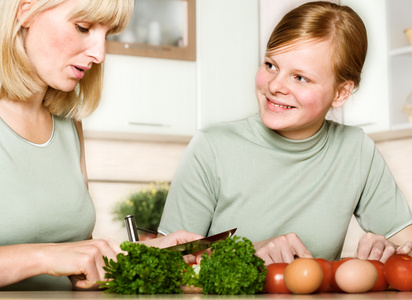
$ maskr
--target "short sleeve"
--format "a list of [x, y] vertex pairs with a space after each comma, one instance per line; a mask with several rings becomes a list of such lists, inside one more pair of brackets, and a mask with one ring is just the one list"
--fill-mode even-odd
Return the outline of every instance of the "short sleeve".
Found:
[[384, 159], [372, 141], [365, 135], [361, 152], [361, 173], [361, 177], [364, 181], [362, 195], [355, 211], [355, 215], [361, 227], [367, 232], [384, 235], [388, 238], [412, 223], [412, 214], [408, 203], [396, 183], [391, 172]]
[[180, 162], [170, 188], [159, 227], [158, 231], [163, 234], [168, 234], [182, 229], [200, 234], [206, 236], [208, 232], [215, 208], [218, 191], [218, 180], [216, 177], [216, 167], [214, 154], [211, 146], [206, 136], [203, 132], [199, 131], [190, 142]]

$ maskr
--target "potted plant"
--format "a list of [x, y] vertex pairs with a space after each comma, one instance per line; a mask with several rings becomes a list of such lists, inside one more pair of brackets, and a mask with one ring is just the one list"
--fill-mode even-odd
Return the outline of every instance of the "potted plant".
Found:
[[[157, 231], [160, 221], [167, 195], [169, 190], [170, 184], [166, 182], [158, 182], [156, 183], [152, 183], [137, 192], [131, 194], [124, 200], [115, 205], [114, 210], [115, 220], [122, 221], [123, 226], [124, 217], [128, 215], [133, 215], [135, 219], [136, 225], [138, 227], [154, 231]], [[138, 231], [139, 236], [139, 240], [143, 240], [157, 237], [155, 236], [157, 235], [145, 232]]]

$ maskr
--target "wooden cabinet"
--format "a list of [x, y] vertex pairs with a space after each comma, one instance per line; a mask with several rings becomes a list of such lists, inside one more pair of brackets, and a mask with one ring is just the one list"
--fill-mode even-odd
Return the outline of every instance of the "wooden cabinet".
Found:
[[196, 61], [196, 0], [135, 0], [135, 7], [133, 17], [125, 31], [118, 35], [110, 36], [107, 42], [106, 52], [112, 54], [132, 55], [137, 56], [174, 59]]

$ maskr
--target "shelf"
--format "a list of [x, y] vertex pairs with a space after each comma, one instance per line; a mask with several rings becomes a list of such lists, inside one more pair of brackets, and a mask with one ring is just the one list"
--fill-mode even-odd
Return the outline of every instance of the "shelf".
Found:
[[398, 48], [390, 51], [390, 55], [392, 56], [405, 55], [412, 55], [412, 46], [405, 46], [407, 47]]
[[135, 10], [131, 21], [127, 29], [119, 35], [110, 36], [107, 41], [106, 46], [106, 53], [113, 54], [138, 56], [156, 58], [196, 61], [196, 0], [135, 0]]

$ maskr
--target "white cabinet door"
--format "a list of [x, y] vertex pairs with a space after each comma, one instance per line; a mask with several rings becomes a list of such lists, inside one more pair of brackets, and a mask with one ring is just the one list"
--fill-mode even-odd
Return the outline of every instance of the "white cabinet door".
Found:
[[197, 0], [197, 76], [198, 80], [197, 89], [198, 108], [197, 125], [201, 128], [215, 122], [230, 121], [246, 117], [258, 111], [255, 93], [255, 75], [259, 65], [259, 49], [258, 0]]
[[345, 106], [344, 119], [347, 124], [361, 125], [367, 132], [373, 132], [408, 129], [412, 128], [407, 115], [403, 110], [404, 101], [412, 90], [412, 48], [404, 32], [405, 29], [412, 27], [412, 0], [342, 0], [341, 2], [350, 6], [362, 17], [368, 30], [369, 40], [368, 54], [362, 77], [361, 88]]
[[412, 91], [412, 48], [404, 31], [406, 28], [412, 28], [412, 1], [408, 0], [386, 0], [386, 6], [388, 19], [389, 53], [390, 70], [389, 71], [389, 92], [391, 129], [395, 130], [400, 129], [408, 129], [412, 128], [407, 115], [403, 110], [403, 106], [406, 99]]
[[364, 21], [368, 34], [368, 52], [363, 71], [359, 90], [355, 92], [345, 104], [343, 110], [344, 111], [343, 118], [345, 124], [360, 126], [368, 133], [390, 130], [389, 108], [388, 71], [388, 56], [387, 21], [385, 0], [342, 0], [341, 4], [347, 5], [354, 9]]
[[192, 135], [196, 130], [196, 63], [184, 61], [115, 55], [108, 55], [105, 64], [104, 88], [101, 103], [95, 113], [84, 121], [85, 130], [111, 132], [130, 132], [175, 135]]

